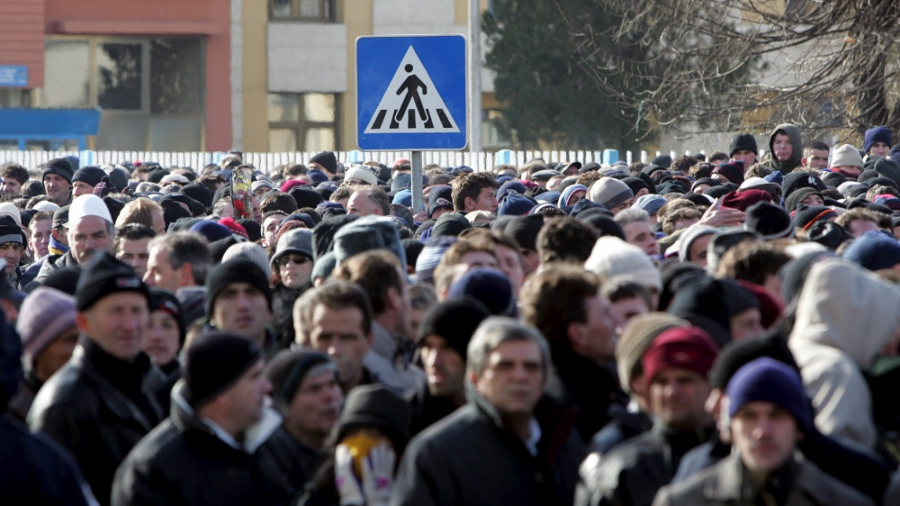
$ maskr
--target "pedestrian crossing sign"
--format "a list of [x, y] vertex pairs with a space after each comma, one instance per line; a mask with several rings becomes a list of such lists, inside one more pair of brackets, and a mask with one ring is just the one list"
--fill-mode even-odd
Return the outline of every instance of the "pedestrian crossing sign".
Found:
[[357, 118], [358, 146], [364, 150], [432, 150], [463, 149], [467, 146], [466, 57], [466, 39], [461, 35], [437, 35], [433, 36], [393, 36], [361, 37], [357, 39]]

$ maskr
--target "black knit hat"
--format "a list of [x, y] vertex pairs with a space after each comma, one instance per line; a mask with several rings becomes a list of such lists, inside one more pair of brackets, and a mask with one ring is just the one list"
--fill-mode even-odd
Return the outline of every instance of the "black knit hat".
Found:
[[803, 171], [792, 172], [784, 176], [782, 183], [782, 190], [783, 198], [787, 199], [793, 191], [806, 187], [814, 188], [819, 191], [823, 191], [828, 188], [821, 179], [814, 175]]
[[315, 155], [310, 159], [310, 163], [315, 163], [323, 167], [333, 174], [337, 174], [337, 160], [335, 154], [332, 152], [322, 152]]
[[128, 291], [137, 292], [147, 298], [149, 305], [149, 293], [146, 286], [131, 267], [116, 259], [112, 253], [105, 251], [100, 251], [95, 253], [83, 268], [76, 287], [77, 311], [84, 311], [101, 299], [119, 292]]
[[81, 181], [93, 187], [97, 185], [107, 175], [103, 170], [98, 167], [92, 166], [87, 166], [81, 168], [73, 174], [71, 182]]
[[793, 231], [793, 224], [790, 216], [784, 209], [777, 205], [767, 202], [761, 201], [749, 207], [746, 212], [746, 219], [744, 225], [744, 229], [754, 231], [761, 235], [763, 240], [772, 240], [790, 236]]
[[387, 435], [392, 441], [395, 452], [400, 455], [408, 442], [411, 423], [411, 409], [409, 404], [379, 384], [359, 386], [350, 391], [346, 399], [345, 406], [335, 430], [336, 441], [340, 442], [354, 428], [375, 428]]
[[418, 339], [419, 347], [423, 346], [425, 337], [435, 335], [445, 339], [449, 347], [458, 353], [465, 362], [467, 355], [468, 343], [477, 328], [483, 320], [490, 316], [490, 312], [479, 301], [467, 297], [441, 302], [432, 308], [426, 315], [419, 326]]
[[729, 154], [729, 156], [733, 156], [737, 151], [748, 150], [752, 152], [756, 155], [758, 155], [758, 147], [755, 139], [750, 133], [745, 133], [741, 134], [738, 134], [732, 139]]
[[234, 385], [250, 368], [263, 358], [259, 347], [253, 340], [237, 334], [217, 331], [206, 331], [196, 336], [185, 351], [182, 372], [185, 384], [183, 392], [185, 400], [195, 409], [211, 401]]
[[213, 194], [204, 185], [197, 183], [192, 183], [182, 187], [181, 192], [204, 205], [208, 209], [212, 204], [212, 200]]
[[205, 300], [207, 322], [211, 316], [216, 298], [222, 290], [232, 283], [239, 282], [245, 282], [259, 289], [266, 296], [270, 309], [272, 304], [272, 291], [269, 285], [268, 280], [263, 270], [255, 263], [246, 259], [234, 258], [218, 265], [210, 272], [206, 280], [207, 295]]
[[732, 342], [721, 349], [714, 362], [709, 377], [711, 387], [724, 390], [731, 378], [743, 365], [760, 357], [768, 357], [779, 361], [799, 371], [799, 368], [787, 343], [787, 339], [778, 329], [769, 332], [763, 337]]
[[290, 404], [308, 374], [317, 366], [326, 364], [337, 374], [337, 367], [329, 357], [321, 353], [313, 351], [291, 350], [282, 350], [273, 357], [266, 367], [266, 374], [272, 385], [272, 398], [274, 402], [282, 407]]
[[538, 235], [544, 224], [543, 215], [536, 214], [527, 216], [517, 217], [511, 220], [505, 229], [504, 234], [515, 239], [522, 248], [535, 251], [537, 250], [536, 244]]
[[457, 236], [463, 231], [472, 227], [471, 223], [462, 215], [455, 213], [446, 213], [440, 216], [432, 229], [431, 237], [448, 236], [446, 235]]
[[58, 159], [53, 159], [45, 163], [42, 167], [42, 183], [47, 174], [54, 174], [63, 178], [71, 184], [75, 170], [72, 166], [70, 162], [62, 158], [56, 158]]
[[314, 208], [325, 199], [315, 190], [304, 186], [297, 186], [289, 190], [288, 194], [294, 198], [298, 205], [298, 209], [307, 208]]
[[837, 213], [830, 208], [822, 206], [808, 206], [802, 203], [797, 209], [793, 217], [794, 225], [796, 229], [805, 231], [813, 226], [817, 221], [830, 218], [837, 218]]
[[24, 246], [26, 242], [25, 234], [21, 227], [18, 225], [13, 217], [6, 215], [2, 215], [0, 218], [0, 244], [11, 242], [18, 242]]
[[159, 289], [154, 287], [149, 289], [149, 310], [151, 313], [157, 311], [163, 311], [169, 314], [175, 319], [179, 329], [179, 335], [180, 343], [184, 342], [186, 335], [186, 328], [184, 312], [180, 303], [176, 296], [167, 290]]

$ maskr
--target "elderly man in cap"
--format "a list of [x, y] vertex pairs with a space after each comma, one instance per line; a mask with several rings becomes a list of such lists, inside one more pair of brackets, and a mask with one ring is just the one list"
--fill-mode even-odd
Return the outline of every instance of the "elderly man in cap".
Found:
[[67, 236], [69, 251], [57, 258], [50, 257], [44, 262], [35, 280], [42, 281], [59, 268], [83, 266], [96, 253], [100, 251], [112, 251], [112, 241], [114, 234], [114, 228], [113, 221], [108, 208], [101, 198], [91, 194], [81, 196], [74, 200], [69, 209], [67, 227]]
[[696, 474], [682, 482], [660, 490], [652, 504], [659, 506], [694, 505], [769, 504], [859, 505], [874, 504], [870, 499], [818, 469], [812, 462], [803, 458], [797, 448], [799, 442], [813, 427], [812, 417], [799, 374], [789, 366], [772, 358], [762, 357], [747, 363], [730, 380], [726, 389], [728, 401], [728, 415], [731, 419], [729, 433], [734, 445], [730, 456], [714, 466]]
[[543, 394], [551, 361], [548, 344], [536, 329], [507, 317], [490, 317], [480, 324], [468, 345], [466, 375], [468, 404], [412, 440], [400, 464], [390, 502], [391, 506], [460, 505], [529, 505], [572, 504], [577, 478], [577, 464], [583, 453], [583, 445], [572, 423], [559, 423], [573, 415]]
[[140, 350], [149, 315], [147, 289], [131, 268], [116, 259], [108, 252], [99, 252], [85, 265], [77, 286], [75, 323], [81, 334], [80, 342], [68, 363], [48, 380], [38, 394], [28, 415], [28, 424], [33, 431], [44, 433], [69, 450], [77, 461], [100, 504], [108, 504], [115, 470], [135, 444], [160, 422], [162, 412], [146, 382], [152, 370], [150, 359]]
[[264, 373], [263, 355], [255, 342], [235, 333], [211, 331], [198, 335], [185, 351], [183, 379], [172, 390], [172, 412], [169, 418], [137, 445], [118, 469], [112, 493], [112, 505], [158, 504], [162, 505], [287, 504], [294, 492], [286, 487], [270, 449], [262, 447], [280, 425], [281, 417], [266, 405], [266, 397], [273, 387]]
[[72, 180], [75, 170], [67, 159], [58, 158], [49, 161], [42, 166], [42, 177], [41, 181], [44, 187], [46, 194], [58, 205], [62, 207], [70, 204], [72, 199], [71, 193], [72, 187]]
[[689, 450], [705, 442], [712, 433], [712, 419], [705, 410], [704, 404], [710, 393], [708, 375], [718, 350], [711, 337], [704, 331], [696, 327], [673, 327], [659, 334], [642, 356], [645, 386], [654, 423], [651, 431], [626, 441], [602, 457], [595, 453], [588, 456], [580, 468], [584, 484], [575, 503], [582, 506], [613, 505], [634, 506], [650, 504], [659, 489], [670, 482], [675, 475], [681, 459]]
[[272, 291], [265, 273], [259, 265], [247, 259], [234, 258], [219, 265], [211, 271], [206, 280], [206, 314], [209, 324], [216, 329], [239, 334], [251, 339], [264, 351], [267, 357], [273, 356], [277, 351], [277, 340], [268, 327], [272, 320]]

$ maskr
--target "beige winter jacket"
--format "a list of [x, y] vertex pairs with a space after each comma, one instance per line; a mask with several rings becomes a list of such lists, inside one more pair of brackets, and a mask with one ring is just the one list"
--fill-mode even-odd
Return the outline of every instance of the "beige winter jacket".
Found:
[[789, 345], [798, 363], [807, 394], [811, 399], [816, 412], [815, 424], [822, 432], [871, 449], [876, 441], [876, 431], [872, 417], [872, 403], [871, 394], [861, 371], [869, 368], [894, 335], [900, 325], [900, 288], [851, 262], [839, 259], [827, 259], [813, 266], [804, 285], [799, 301], [795, 326], [789, 340]]

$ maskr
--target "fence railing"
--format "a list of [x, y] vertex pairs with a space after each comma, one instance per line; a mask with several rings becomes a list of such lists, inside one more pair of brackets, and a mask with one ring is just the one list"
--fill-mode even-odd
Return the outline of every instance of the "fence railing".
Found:
[[[579, 161], [583, 163], [612, 163], [621, 159], [630, 164], [634, 161], [647, 162], [662, 152], [651, 154], [643, 150], [635, 156], [631, 151], [620, 152], [608, 149], [601, 151], [520, 151], [502, 150], [497, 152], [423, 151], [423, 164], [437, 164], [443, 167], [456, 167], [464, 165], [477, 170], [490, 170], [497, 165], [506, 164], [521, 166], [536, 158], [540, 158], [548, 162], [564, 162]], [[14, 162], [29, 168], [36, 167], [52, 159], [67, 156], [78, 156], [81, 166], [113, 164], [124, 162], [155, 162], [164, 167], [190, 167], [198, 171], [210, 164], [217, 164], [228, 153], [220, 152], [157, 152], [135, 151], [97, 151], [88, 150], [77, 152], [25, 151], [0, 151], [0, 164]], [[282, 164], [295, 163], [308, 164], [310, 159], [315, 153], [307, 152], [253, 153], [247, 151], [243, 156], [244, 161], [267, 173]], [[341, 163], [363, 163], [367, 161], [374, 161], [388, 165], [397, 159], [410, 157], [410, 151], [349, 151], [335, 153]], [[679, 154], [673, 151], [669, 153], [673, 158]]]

